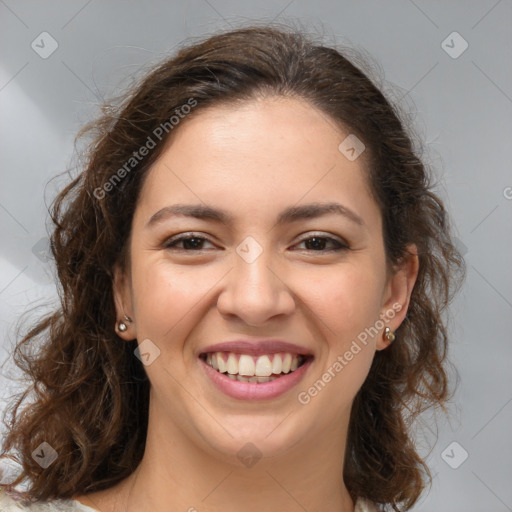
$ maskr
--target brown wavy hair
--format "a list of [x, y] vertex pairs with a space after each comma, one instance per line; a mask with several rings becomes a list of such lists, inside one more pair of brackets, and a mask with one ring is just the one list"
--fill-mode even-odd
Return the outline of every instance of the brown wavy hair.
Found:
[[[35, 323], [17, 344], [12, 357], [33, 385], [15, 398], [3, 420], [8, 429], [0, 456], [17, 461], [23, 470], [6, 488], [30, 481], [25, 496], [32, 500], [64, 498], [109, 488], [129, 476], [142, 460], [147, 432], [149, 383], [142, 364], [134, 355], [136, 341], [125, 343], [114, 331], [116, 319], [112, 287], [114, 264], [127, 262], [127, 244], [132, 219], [144, 178], [179, 124], [169, 129], [170, 118], [184, 112], [183, 105], [198, 102], [188, 115], [195, 116], [206, 107], [270, 96], [284, 96], [304, 100], [324, 113], [327, 119], [361, 139], [366, 147], [368, 181], [383, 218], [383, 232], [388, 266], [393, 267], [407, 257], [407, 244], [416, 244], [419, 255], [419, 271], [405, 319], [396, 332], [396, 341], [386, 350], [376, 352], [368, 377], [355, 397], [351, 414], [343, 479], [353, 498], [364, 497], [393, 510], [408, 510], [417, 500], [431, 478], [428, 468], [416, 450], [411, 429], [417, 414], [430, 407], [443, 404], [451, 394], [447, 376], [447, 320], [442, 316], [464, 279], [465, 265], [452, 237], [447, 212], [434, 189], [432, 174], [413, 148], [414, 139], [398, 107], [390, 102], [371, 78], [345, 56], [351, 53], [368, 65], [359, 52], [322, 45], [299, 29], [278, 25], [254, 25], [216, 34], [183, 47], [174, 55], [150, 69], [129, 90], [126, 95], [105, 106], [99, 119], [85, 127], [77, 138], [92, 134], [81, 173], [57, 195], [49, 211], [54, 224], [50, 244], [58, 274], [60, 307]], [[104, 186], [148, 140], [151, 135], [157, 145], [112, 187]], [[45, 440], [58, 452], [58, 458], [44, 470], [30, 454]], [[167, 122], [168, 129], [157, 142], [154, 129]], [[19, 409], [31, 393], [34, 400]]]

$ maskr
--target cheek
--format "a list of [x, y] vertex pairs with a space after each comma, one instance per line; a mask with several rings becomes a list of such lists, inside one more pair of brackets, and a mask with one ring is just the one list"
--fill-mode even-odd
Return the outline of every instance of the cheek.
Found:
[[381, 277], [374, 265], [366, 264], [348, 264], [333, 268], [330, 272], [316, 273], [303, 282], [301, 287], [304, 291], [304, 297], [312, 311], [321, 321], [321, 325], [329, 327], [328, 336], [332, 343], [343, 344], [350, 338], [357, 336], [360, 331], [374, 324], [380, 313]]
[[208, 293], [219, 279], [216, 273], [206, 266], [190, 266], [183, 269], [160, 258], [142, 255], [132, 260], [132, 279], [134, 300], [137, 317], [137, 327], [143, 336], [158, 339], [162, 339], [176, 336], [180, 326], [186, 326], [188, 318], [193, 319], [195, 308], [201, 309], [201, 299], [207, 299]]
[[315, 291], [308, 291], [310, 301], [308, 305], [316, 317], [313, 321], [318, 329], [320, 335], [325, 341], [325, 352], [321, 358], [318, 373], [313, 376], [313, 381], [308, 383], [309, 388], [303, 388], [299, 398], [307, 401], [315, 399], [317, 409], [331, 412], [325, 417], [325, 428], [331, 422], [335, 421], [334, 416], [341, 415], [348, 410], [354, 397], [366, 379], [374, 357], [376, 338], [369, 334], [371, 328], [379, 318], [380, 308], [381, 281], [378, 273], [370, 266], [351, 266], [347, 267], [322, 278], [312, 279], [307, 289]]

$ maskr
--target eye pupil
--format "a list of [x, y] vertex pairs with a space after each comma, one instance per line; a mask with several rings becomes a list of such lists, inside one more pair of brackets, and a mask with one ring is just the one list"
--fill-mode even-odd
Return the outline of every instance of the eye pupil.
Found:
[[203, 241], [204, 240], [198, 237], [190, 237], [182, 240], [185, 248], [199, 248], [202, 243]]
[[306, 244], [310, 246], [315, 250], [321, 250], [325, 248], [325, 244], [326, 242], [325, 238], [317, 237], [313, 237], [305, 241]]

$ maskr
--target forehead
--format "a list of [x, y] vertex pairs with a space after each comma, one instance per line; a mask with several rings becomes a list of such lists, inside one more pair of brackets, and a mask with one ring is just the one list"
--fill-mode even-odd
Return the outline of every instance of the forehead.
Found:
[[174, 203], [202, 202], [235, 212], [263, 215], [279, 211], [294, 204], [314, 202], [341, 202], [372, 222], [379, 222], [379, 210], [370, 193], [365, 166], [367, 157], [363, 152], [359, 158], [350, 161], [338, 147], [351, 133], [343, 130], [329, 117], [303, 100], [273, 97], [238, 104], [209, 107], [196, 113], [176, 127], [165, 149], [147, 175], [140, 198], [138, 210], [146, 216]]

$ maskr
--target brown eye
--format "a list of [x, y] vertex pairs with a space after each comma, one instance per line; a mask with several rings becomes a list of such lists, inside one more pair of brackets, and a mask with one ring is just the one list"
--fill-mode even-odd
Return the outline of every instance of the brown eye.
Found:
[[[299, 244], [306, 243], [306, 250], [320, 252], [329, 252], [347, 250], [350, 248], [347, 245], [331, 237], [319, 236], [316, 235], [302, 240]], [[325, 250], [326, 247], [329, 243], [335, 246], [333, 248]]]
[[[185, 236], [174, 237], [168, 240], [164, 243], [163, 247], [167, 249], [174, 249], [186, 251], [191, 252], [196, 251], [200, 251], [204, 250], [203, 245], [206, 242], [211, 243], [204, 237], [199, 236], [195, 235], [183, 235]], [[177, 247], [180, 243], [184, 244], [180, 247]]]

